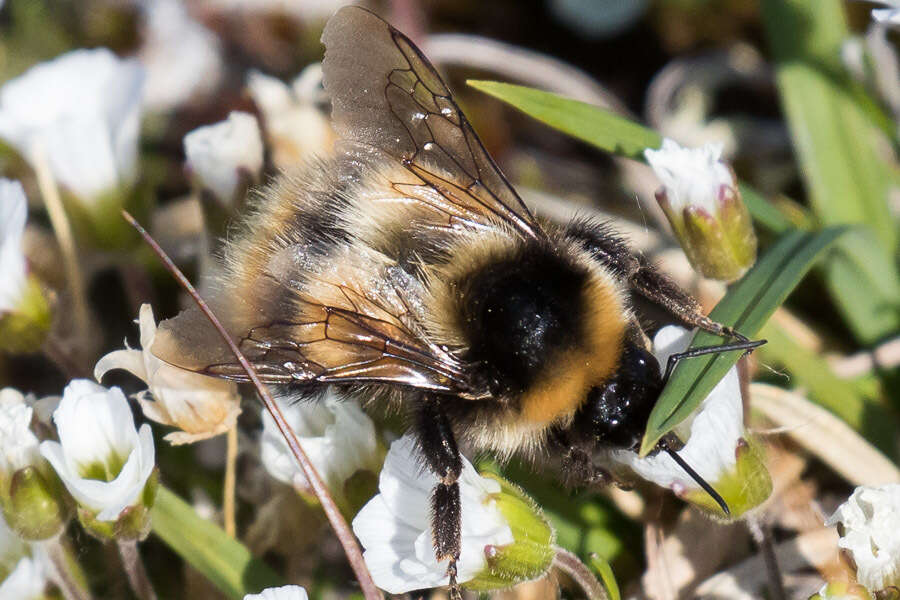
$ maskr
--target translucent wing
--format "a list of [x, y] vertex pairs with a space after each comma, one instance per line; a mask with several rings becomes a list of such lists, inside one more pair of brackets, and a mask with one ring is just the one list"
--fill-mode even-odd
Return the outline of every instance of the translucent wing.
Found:
[[323, 66], [325, 87], [332, 99], [334, 126], [347, 143], [344, 150], [365, 160], [367, 152], [391, 156], [409, 172], [401, 179], [396, 177], [392, 186], [398, 193], [418, 201], [445, 219], [444, 226], [493, 227], [504, 226], [532, 238], [543, 235], [533, 216], [487, 153], [467, 120], [454, 101], [449, 90], [429, 62], [408, 38], [372, 13], [357, 7], [344, 7], [329, 20], [322, 37], [326, 50]]
[[[369, 278], [361, 278], [359, 271], [372, 263], [361, 260], [356, 268], [349, 257], [342, 264], [341, 272], [329, 271], [307, 281], [300, 289], [270, 273], [215, 300], [226, 327], [264, 382], [279, 384], [378, 383], [406, 386], [474, 398], [484, 395], [470, 388], [464, 368], [453, 355], [427, 341], [418, 324], [414, 298], [410, 298], [408, 286], [416, 284], [404, 273], [395, 267], [376, 284]], [[190, 309], [161, 324], [152, 348], [154, 355], [171, 364], [203, 374], [240, 381], [248, 381], [246, 374], [212, 326], [198, 309]]]

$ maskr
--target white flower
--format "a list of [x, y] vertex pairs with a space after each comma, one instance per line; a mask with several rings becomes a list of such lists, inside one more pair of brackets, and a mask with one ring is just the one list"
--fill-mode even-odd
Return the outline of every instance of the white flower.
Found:
[[895, 483], [876, 487], [861, 486], [856, 488], [850, 498], [825, 522], [828, 527], [839, 523], [843, 530], [838, 544], [850, 554], [856, 566], [858, 581], [873, 593], [891, 586], [900, 586], [900, 484]]
[[660, 150], [646, 149], [644, 153], [646, 159], [665, 188], [666, 198], [674, 211], [681, 212], [685, 208], [691, 206], [703, 208], [710, 216], [719, 213], [717, 202], [722, 186], [734, 187], [735, 183], [732, 173], [721, 159], [723, 145], [709, 143], [699, 148], [687, 148], [668, 138], [663, 140]]
[[312, 156], [326, 154], [331, 151], [336, 136], [326, 116], [316, 105], [322, 99], [321, 80], [321, 63], [315, 63], [305, 68], [290, 87], [276, 78], [254, 71], [249, 74], [247, 81], [249, 93], [262, 114], [267, 140], [272, 149], [274, 163], [282, 168], [299, 163]]
[[46, 566], [39, 560], [29, 557], [23, 557], [18, 562], [13, 570], [0, 584], [0, 600], [42, 600], [47, 597], [45, 593], [48, 581]]
[[95, 366], [94, 375], [99, 382], [108, 370], [119, 369], [127, 370], [147, 383], [149, 389], [138, 393], [136, 397], [146, 417], [162, 424], [176, 427], [182, 431], [167, 434], [164, 439], [175, 445], [194, 442], [221, 434], [234, 427], [240, 411], [240, 398], [235, 384], [224, 380], [205, 376], [173, 366], [157, 358], [151, 352], [157, 329], [150, 304], [143, 304], [141, 308], [139, 318], [141, 350], [129, 349], [114, 351], [101, 358]]
[[288, 585], [275, 588], [268, 588], [257, 594], [251, 594], [245, 595], [243, 600], [307, 600], [308, 596], [304, 588], [296, 585]]
[[125, 508], [138, 504], [142, 493], [154, 468], [155, 450], [149, 425], [145, 424], [137, 432], [127, 400], [120, 388], [107, 389], [89, 380], [72, 380], [64, 390], [62, 401], [53, 416], [61, 442], [45, 441], [40, 444], [41, 453], [52, 465], [68, 490], [81, 506], [97, 513], [94, 518], [98, 521], [115, 521]]
[[221, 202], [229, 204], [234, 198], [242, 172], [253, 180], [257, 179], [263, 164], [263, 146], [259, 127], [256, 118], [252, 114], [241, 112], [232, 112], [226, 121], [198, 128], [187, 134], [184, 139], [184, 147], [189, 171], [200, 180], [204, 188], [209, 189]]
[[179, 106], [195, 96], [207, 94], [214, 90], [221, 79], [223, 68], [220, 43], [216, 35], [191, 17], [181, 0], [154, 0], [143, 3], [145, 12], [143, 31], [143, 43], [138, 55], [141, 63], [148, 69], [144, 97], [145, 106], [152, 110], [166, 110]]
[[0, 91], [0, 137], [12, 145], [31, 163], [45, 157], [55, 178], [80, 199], [88, 200], [132, 182], [136, 174], [137, 149], [143, 70], [136, 60], [121, 60], [104, 47], [90, 50], [76, 50], [31, 68], [26, 73], [4, 84]]
[[0, 313], [12, 311], [17, 308], [26, 288], [26, 263], [22, 245], [22, 241], [27, 214], [27, 204], [25, 195], [20, 182], [0, 178]]
[[[377, 586], [393, 594], [448, 584], [447, 562], [438, 562], [435, 557], [431, 524], [431, 494], [439, 479], [432, 473], [423, 469], [412, 437], [407, 435], [392, 444], [379, 479], [379, 494], [367, 503], [353, 520], [352, 527], [365, 549], [364, 558]], [[464, 457], [463, 469], [459, 479], [462, 521], [460, 558], [457, 564], [459, 582], [463, 583], [472, 579], [486, 568], [485, 546], [501, 546], [513, 543], [513, 533], [491, 497], [502, 490], [498, 481], [480, 476]]]
[[[380, 455], [373, 422], [353, 400], [341, 400], [330, 389], [324, 399], [316, 401], [292, 401], [284, 397], [277, 400], [286, 420], [295, 433], [301, 445], [329, 489], [338, 496], [342, 496], [344, 483], [358, 470], [367, 469], [375, 473], [380, 467]], [[307, 489], [309, 485], [271, 417], [266, 411], [263, 415], [264, 430], [261, 439], [261, 459], [266, 469], [273, 477], [298, 489]]]
[[41, 459], [39, 448], [39, 441], [30, 428], [32, 419], [33, 409], [26, 403], [23, 394], [12, 388], [5, 388], [0, 391], [0, 475], [8, 477], [17, 471], [26, 467], [37, 464]]
[[[721, 478], [722, 474], [734, 470], [736, 463], [735, 449], [744, 433], [742, 400], [737, 370], [734, 366], [717, 385], [696, 411], [693, 419], [681, 424], [677, 430], [681, 438], [688, 440], [678, 454], [708, 482], [714, 482]], [[685, 473], [669, 455], [663, 452], [641, 459], [633, 451], [617, 450], [612, 453], [613, 459], [626, 465], [642, 477], [679, 494], [688, 489], [698, 489], [698, 484]], [[653, 341], [653, 352], [663, 370], [669, 355], [687, 350], [693, 336], [692, 332], [676, 326], [668, 326], [659, 330]]]

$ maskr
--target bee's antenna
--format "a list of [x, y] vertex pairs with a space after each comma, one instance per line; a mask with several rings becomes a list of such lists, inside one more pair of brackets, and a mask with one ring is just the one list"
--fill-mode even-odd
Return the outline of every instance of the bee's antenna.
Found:
[[731, 512], [726, 502], [717, 491], [694, 470], [673, 448], [668, 440], [660, 440], [659, 447], [667, 452], [670, 457], [717, 503], [726, 516], [730, 516]]

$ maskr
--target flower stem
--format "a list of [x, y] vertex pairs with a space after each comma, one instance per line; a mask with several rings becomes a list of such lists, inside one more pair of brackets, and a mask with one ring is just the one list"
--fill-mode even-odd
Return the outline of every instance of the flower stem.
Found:
[[362, 556], [362, 552], [351, 529], [336, 504], [327, 487], [298, 441], [294, 432], [285, 419], [280, 409], [254, 369], [215, 315], [190, 282], [159, 245], [129, 213], [123, 210], [122, 215], [140, 234], [144, 240], [158, 256], [166, 268], [190, 295], [200, 309], [216, 329], [226, 343], [254, 386], [266, 409], [272, 417], [320, 502], [325, 513], [341, 544], [366, 600], [381, 600], [383, 596], [376, 586]]
[[769, 595], [773, 600], [787, 600], [787, 595], [784, 586], [781, 572], [775, 552], [770, 530], [767, 525], [750, 515], [746, 520], [747, 525], [752, 537], [759, 548], [763, 558], [766, 569]]
[[136, 541], [132, 540], [125, 541], [121, 540], [117, 542], [118, 549], [131, 587], [136, 596], [142, 600], [157, 600], [157, 597], [145, 569], [139, 553]]
[[89, 315], [87, 297], [71, 225], [65, 211], [59, 191], [43, 152], [37, 150], [34, 154], [33, 163], [37, 181], [51, 225], [61, 248], [66, 276], [73, 299], [74, 319], [79, 339], [86, 339], [89, 331]]
[[609, 600], [605, 589], [601, 582], [597, 579], [585, 564], [574, 554], [562, 548], [557, 547], [555, 556], [553, 562], [553, 566], [570, 576], [581, 589], [589, 600]]
[[238, 445], [237, 424], [228, 430], [226, 438], [227, 442], [223, 498], [223, 514], [224, 528], [227, 534], [232, 537], [236, 535], [235, 512], [236, 463], [238, 452]]
[[64, 543], [60, 536], [40, 544], [49, 559], [52, 581], [59, 589], [65, 600], [91, 600], [92, 596], [87, 586], [86, 578], [72, 552]]

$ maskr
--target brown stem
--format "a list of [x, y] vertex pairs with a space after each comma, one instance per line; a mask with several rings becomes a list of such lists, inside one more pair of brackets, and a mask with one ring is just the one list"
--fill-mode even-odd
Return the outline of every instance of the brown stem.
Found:
[[570, 576], [583, 591], [589, 600], [608, 600], [608, 596], [603, 585], [593, 574], [587, 566], [583, 564], [579, 558], [574, 554], [562, 548], [557, 547], [555, 556], [552, 565]]
[[785, 590], [781, 572], [774, 549], [774, 545], [769, 527], [757, 519], [751, 516], [746, 519], [747, 526], [762, 555], [768, 576], [767, 581], [770, 597], [774, 600], [787, 600], [787, 595]]
[[374, 583], [365, 563], [355, 537], [323, 481], [299, 443], [294, 432], [286, 421], [280, 409], [252, 366], [237, 346], [234, 341], [193, 286], [158, 244], [130, 214], [123, 210], [123, 216], [139, 233], [164, 264], [167, 269], [186, 290], [226, 343], [254, 386], [266, 409], [272, 417], [316, 495], [345, 552], [366, 600], [382, 600], [382, 595]]
[[237, 426], [236, 424], [227, 431], [227, 443], [225, 473], [223, 488], [223, 514], [224, 528], [227, 534], [234, 538], [236, 534], [235, 510], [236, 467], [236, 463], [238, 452], [238, 441]]
[[87, 586], [84, 574], [71, 552], [64, 544], [61, 538], [57, 537], [41, 544], [45, 551], [50, 563], [52, 581], [59, 589], [65, 600], [91, 600], [92, 596]]
[[118, 548], [130, 586], [137, 597], [142, 600], [157, 600], [157, 596], [153, 588], [143, 564], [137, 546], [137, 542], [133, 540], [127, 541], [117, 541]]

